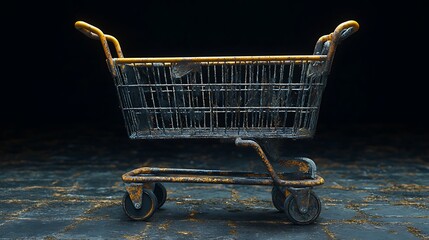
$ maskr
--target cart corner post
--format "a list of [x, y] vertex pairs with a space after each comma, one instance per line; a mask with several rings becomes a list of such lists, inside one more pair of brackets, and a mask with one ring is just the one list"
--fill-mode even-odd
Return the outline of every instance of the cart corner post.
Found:
[[74, 25], [77, 30], [78, 30], [88, 37], [95, 40], [100, 40], [103, 49], [107, 60], [108, 66], [114, 77], [115, 75], [116, 77], [116, 72], [114, 62], [113, 64], [113, 59], [109, 46], [108, 42], [110, 42], [114, 45], [116, 52], [118, 58], [122, 58], [124, 57], [119, 41], [113, 36], [102, 33], [104, 32], [98, 28], [83, 21], [76, 21]]

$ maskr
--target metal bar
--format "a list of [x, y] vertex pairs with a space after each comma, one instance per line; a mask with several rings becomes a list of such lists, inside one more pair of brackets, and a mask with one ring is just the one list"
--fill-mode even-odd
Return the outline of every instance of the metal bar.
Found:
[[[229, 109], [227, 110], [234, 109], [240, 109], [244, 110], [249, 109], [259, 109], [263, 112], [267, 112], [261, 110], [265, 109], [269, 109], [267, 110], [276, 109], [297, 110], [307, 110], [318, 109], [318, 107], [290, 107], [284, 106], [286, 107], [270, 106], [257, 106], [245, 107], [237, 106], [239, 107], [234, 106], [230, 106], [226, 107], [221, 106], [219, 107], [212, 107], [211, 109], [215, 110], [218, 109]], [[134, 107], [126, 108], [126, 107], [122, 109], [125, 110], [134, 110], [149, 109], [170, 110], [172, 109], [169, 107], [147, 107], [149, 108]], [[183, 107], [180, 109], [188, 110], [193, 109], [193, 107]], [[202, 110], [206, 110], [210, 109], [210, 107], [198, 107]]]
[[[192, 183], [226, 184], [257, 185], [272, 185], [275, 183], [269, 174], [262, 174], [251, 172], [240, 172], [216, 170], [190, 169], [159, 168], [151, 168], [145, 167], [133, 170], [122, 175], [122, 180], [126, 183], [138, 183], [161, 182]], [[279, 186], [301, 187], [320, 185], [324, 183], [324, 179], [316, 174], [316, 179], [290, 180], [279, 180]], [[166, 176], [171, 174], [176, 175], [176, 176]], [[178, 175], [191, 175], [189, 176], [177, 176]], [[163, 174], [162, 176], [155, 174]]]
[[238, 62], [245, 62], [254, 63], [260, 61], [300, 61], [298, 62], [307, 61], [323, 61], [326, 59], [326, 55], [280, 55], [276, 56], [223, 56], [215, 57], [217, 56], [199, 57], [161, 57], [139, 58], [115, 58], [113, 59], [115, 63], [165, 63], [188, 62], [195, 62], [202, 63], [206, 62], [217, 63], [224, 63], [231, 62], [231, 64], [235, 64]]

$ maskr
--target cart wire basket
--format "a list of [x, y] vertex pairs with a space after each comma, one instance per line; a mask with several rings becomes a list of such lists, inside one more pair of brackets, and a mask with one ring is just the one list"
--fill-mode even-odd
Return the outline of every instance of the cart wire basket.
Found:
[[[282, 172], [276, 171], [270, 161], [269, 156], [258, 141], [262, 139], [300, 139], [314, 137], [322, 96], [335, 53], [338, 44], [359, 29], [359, 24], [352, 19], [338, 25], [333, 32], [319, 38], [312, 55], [237, 56], [185, 57], [124, 57], [118, 40], [114, 37], [104, 33], [98, 28], [82, 21], [76, 21], [75, 27], [90, 38], [101, 41], [109, 70], [114, 80], [128, 135], [130, 139], [223, 138], [234, 139], [237, 146], [250, 147], [254, 148], [267, 169], [265, 173], [203, 169], [193, 169], [142, 167], [128, 172], [122, 175], [126, 191], [122, 201], [122, 206], [126, 215], [134, 220], [148, 220], [167, 200], [167, 191], [162, 182], [261, 185], [272, 186], [272, 201], [275, 208], [284, 213], [289, 220], [296, 224], [311, 224], [320, 216], [321, 201], [313, 191], [313, 187], [324, 184], [324, 179], [316, 173], [316, 164], [309, 158], [301, 157], [288, 160], [287, 166], [294, 171]], [[111, 46], [115, 49], [116, 57], [112, 57]]]

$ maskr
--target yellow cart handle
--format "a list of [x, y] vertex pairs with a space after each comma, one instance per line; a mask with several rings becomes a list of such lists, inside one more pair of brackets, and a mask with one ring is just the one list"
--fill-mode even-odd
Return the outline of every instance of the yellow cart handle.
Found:
[[106, 34], [103, 33], [100, 29], [85, 22], [81, 21], [77, 21], [75, 24], [75, 28], [91, 39], [100, 40], [109, 65], [111, 71], [115, 74], [114, 66], [113, 61], [108, 42], [110, 42], [114, 45], [116, 52], [118, 58], [124, 58], [119, 42], [116, 38], [110, 35]]
[[[323, 36], [319, 38], [316, 44], [313, 55], [327, 55], [326, 71], [329, 73], [335, 52], [337, 47], [340, 42], [347, 38], [354, 33], [359, 30], [359, 24], [353, 20], [349, 20], [338, 25], [332, 33]], [[323, 52], [327, 49], [327, 53]]]

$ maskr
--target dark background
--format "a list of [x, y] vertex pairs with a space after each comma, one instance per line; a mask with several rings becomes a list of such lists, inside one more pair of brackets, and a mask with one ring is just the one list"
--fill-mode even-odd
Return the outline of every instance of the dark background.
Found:
[[100, 43], [86, 37], [74, 28], [75, 21], [83, 20], [118, 38], [126, 57], [177, 56], [311, 54], [318, 38], [333, 31], [340, 22], [352, 19], [360, 23], [360, 30], [338, 46], [322, 104], [319, 121], [319, 128], [330, 128], [342, 125], [385, 125], [426, 128], [427, 120], [427, 80], [425, 55], [426, 49], [427, 15], [422, 4], [410, 1], [377, 5], [368, 1], [209, 1], [139, 1], [131, 2], [58, 1], [53, 3], [26, 3], [16, 2], [3, 9], [2, 43], [3, 65], [0, 100], [2, 132], [12, 132], [24, 129], [41, 129], [64, 128], [82, 125], [95, 128], [123, 127], [122, 117], [112, 79], [108, 70]]

